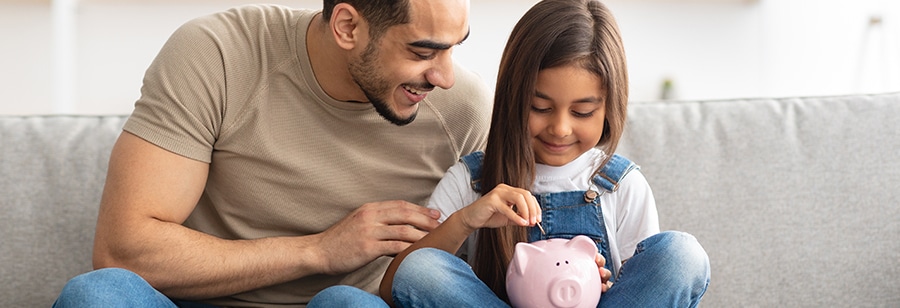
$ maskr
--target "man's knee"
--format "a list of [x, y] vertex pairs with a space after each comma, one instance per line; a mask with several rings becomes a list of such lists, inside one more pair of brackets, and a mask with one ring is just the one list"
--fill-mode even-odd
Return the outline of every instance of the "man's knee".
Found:
[[97, 292], [105, 293], [111, 290], [122, 289], [132, 289], [144, 285], [150, 286], [140, 276], [128, 270], [116, 268], [107, 268], [93, 271], [77, 276], [70, 280], [63, 289], [63, 293], [72, 292], [79, 294], [89, 294]]
[[115, 268], [107, 268], [89, 272], [75, 277], [65, 285], [54, 307], [71, 307], [100, 306], [113, 303], [128, 303], [135, 300], [158, 297], [155, 290], [140, 276], [128, 270]]

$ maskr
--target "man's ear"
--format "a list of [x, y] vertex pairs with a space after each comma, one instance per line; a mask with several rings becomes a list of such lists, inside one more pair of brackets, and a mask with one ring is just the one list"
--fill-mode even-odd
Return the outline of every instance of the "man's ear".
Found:
[[344, 49], [349, 50], [353, 49], [358, 44], [360, 44], [360, 35], [364, 29], [364, 21], [358, 11], [352, 6], [346, 3], [339, 3], [334, 7], [330, 21], [330, 28], [337, 45]]

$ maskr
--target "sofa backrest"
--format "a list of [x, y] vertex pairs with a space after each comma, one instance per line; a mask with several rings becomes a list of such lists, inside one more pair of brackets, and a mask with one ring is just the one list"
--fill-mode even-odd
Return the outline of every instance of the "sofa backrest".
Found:
[[0, 307], [49, 307], [69, 279], [91, 269], [92, 242], [99, 204], [112, 145], [119, 134], [126, 118], [122, 116], [1, 116], [0, 121], [0, 235]]
[[[629, 119], [619, 152], [640, 164], [656, 196], [662, 228], [686, 231], [696, 236], [711, 257], [712, 280], [701, 307], [900, 307], [900, 240], [900, 190], [900, 93], [876, 95], [688, 102], [640, 102], [629, 105]], [[90, 270], [93, 234], [110, 151], [127, 117], [123, 116], [0, 116], [0, 307], [50, 307], [68, 279]]]
[[900, 307], [900, 157], [900, 93], [877, 95], [686, 102], [634, 103], [630, 105], [626, 130], [619, 151], [640, 165], [655, 194], [662, 228], [686, 231], [696, 236], [711, 259], [712, 280], [701, 307]]

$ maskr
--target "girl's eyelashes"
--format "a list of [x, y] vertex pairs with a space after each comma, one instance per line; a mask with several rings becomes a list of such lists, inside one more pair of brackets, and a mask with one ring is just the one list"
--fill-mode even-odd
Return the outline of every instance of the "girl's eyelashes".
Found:
[[541, 108], [533, 106], [531, 107], [532, 111], [539, 113], [549, 113], [551, 110], [551, 108]]
[[591, 112], [583, 113], [574, 111], [572, 112], [575, 117], [584, 118], [589, 118], [593, 116], [594, 115], [594, 111], [589, 111]]
[[[593, 116], [596, 110], [594, 110], [587, 112], [580, 112], [572, 110], [571, 112], [574, 117], [581, 118], [589, 118]], [[534, 106], [531, 107], [531, 108], [533, 112], [540, 113], [548, 113], [552, 112], [552, 108], [541, 108]]]

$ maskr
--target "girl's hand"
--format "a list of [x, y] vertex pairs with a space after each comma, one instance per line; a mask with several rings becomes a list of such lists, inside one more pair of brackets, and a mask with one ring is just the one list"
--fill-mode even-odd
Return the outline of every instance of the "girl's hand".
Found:
[[495, 228], [505, 226], [511, 223], [520, 226], [532, 226], [542, 221], [541, 216], [541, 209], [533, 195], [528, 190], [512, 187], [501, 183], [492, 190], [471, 204], [455, 213], [462, 215], [461, 220], [466, 227], [473, 230], [480, 228]]
[[602, 290], [601, 288], [601, 293], [605, 293], [612, 286], [612, 282], [610, 280], [612, 274], [609, 270], [604, 267], [606, 261], [604, 257], [599, 253], [597, 253], [595, 258], [595, 262], [596, 262], [599, 269], [601, 280]]

